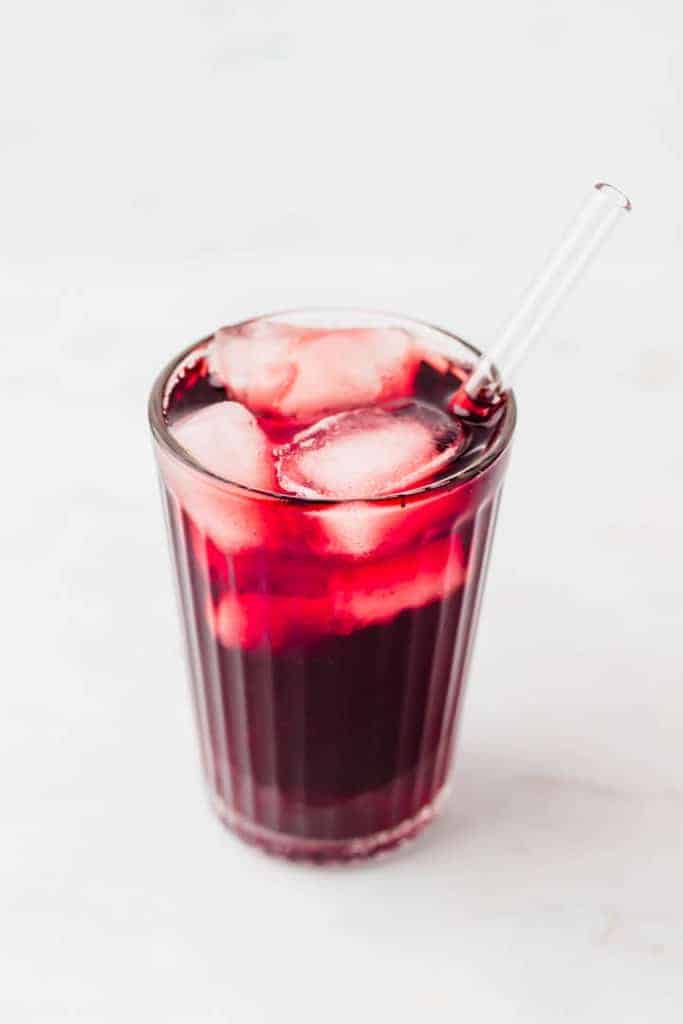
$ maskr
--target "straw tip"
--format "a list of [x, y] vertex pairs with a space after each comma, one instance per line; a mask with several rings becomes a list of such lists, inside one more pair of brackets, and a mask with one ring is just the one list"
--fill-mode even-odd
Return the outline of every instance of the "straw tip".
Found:
[[632, 210], [632, 205], [630, 200], [626, 194], [611, 184], [604, 182], [597, 182], [594, 187], [613, 202], [613, 204], [627, 211]]

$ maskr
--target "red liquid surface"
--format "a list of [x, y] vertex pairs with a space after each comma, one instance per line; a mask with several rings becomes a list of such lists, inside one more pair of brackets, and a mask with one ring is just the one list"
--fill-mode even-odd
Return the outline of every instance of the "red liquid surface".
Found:
[[[356, 504], [350, 519], [324, 505], [306, 505], [289, 498], [250, 497], [198, 481], [194, 471], [171, 469], [168, 457], [161, 465], [206, 777], [219, 813], [248, 839], [290, 856], [343, 858], [383, 848], [416, 830], [446, 782], [491, 541], [502, 476], [502, 458], [467, 481], [426, 494]], [[167, 399], [166, 418], [170, 426], [192, 411], [226, 399], [225, 389], [213, 385], [202, 357], [176, 381]], [[479, 464], [496, 438], [504, 417], [503, 408], [492, 418], [465, 421], [467, 445], [441, 475]], [[457, 368], [442, 373], [424, 362], [413, 377], [412, 396], [445, 411], [460, 382]], [[258, 422], [274, 445], [286, 443], [302, 426], [286, 419], [261, 417]], [[245, 509], [256, 526], [235, 539], [232, 531]]]

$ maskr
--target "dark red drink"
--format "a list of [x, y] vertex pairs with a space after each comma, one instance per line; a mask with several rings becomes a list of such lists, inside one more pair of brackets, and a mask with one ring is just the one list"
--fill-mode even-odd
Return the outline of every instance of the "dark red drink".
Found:
[[318, 859], [347, 859], [384, 849], [415, 833], [432, 816], [447, 779], [514, 416], [511, 395], [488, 418], [453, 416], [450, 405], [475, 353], [456, 338], [414, 322], [362, 314], [300, 313], [252, 321], [220, 332], [184, 353], [157, 379], [150, 406], [179, 590], [205, 774], [217, 814], [241, 835], [276, 853]]

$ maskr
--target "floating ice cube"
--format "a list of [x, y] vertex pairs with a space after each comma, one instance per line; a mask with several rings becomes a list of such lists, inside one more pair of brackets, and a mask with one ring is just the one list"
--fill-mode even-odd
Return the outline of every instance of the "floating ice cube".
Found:
[[[185, 417], [170, 429], [181, 445], [206, 469], [232, 482], [262, 489], [272, 489], [276, 484], [272, 453], [269, 443], [251, 413], [238, 403], [224, 402], [206, 407]], [[269, 507], [264, 499], [226, 487], [186, 466], [169, 454], [161, 452], [161, 466], [167, 486], [201, 533], [210, 537], [223, 552], [230, 554], [259, 547], [270, 530], [266, 517]]]
[[263, 489], [272, 489], [275, 483], [274, 465], [270, 444], [253, 415], [242, 405], [236, 402], [220, 402], [203, 408], [186, 416], [171, 428], [171, 432], [179, 443], [204, 467], [215, 474], [236, 483]]
[[308, 423], [326, 414], [382, 402], [408, 394], [422, 357], [415, 338], [408, 332], [399, 328], [355, 328], [327, 330], [261, 321], [257, 321], [234, 328], [224, 328], [217, 332], [209, 348], [209, 362], [212, 375], [227, 387], [229, 392], [256, 413], [291, 418]]
[[389, 407], [357, 409], [324, 418], [306, 430], [299, 432], [291, 442], [276, 449], [277, 475], [282, 489], [307, 498], [363, 499], [401, 492], [428, 481], [455, 458], [464, 445], [464, 430], [460, 422], [437, 409], [418, 401], [406, 401]]
[[208, 357], [210, 370], [213, 378], [225, 386], [231, 394], [257, 413], [276, 413], [278, 408], [278, 403], [293, 382], [297, 371], [293, 352], [301, 337], [301, 329], [264, 321], [255, 321], [238, 327], [223, 328], [216, 333], [209, 347]]

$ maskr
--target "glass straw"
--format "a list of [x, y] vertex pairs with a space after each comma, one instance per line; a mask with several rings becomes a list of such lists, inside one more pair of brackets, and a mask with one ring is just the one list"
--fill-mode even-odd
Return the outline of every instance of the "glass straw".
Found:
[[491, 348], [475, 365], [463, 388], [470, 400], [475, 401], [483, 390], [496, 392], [509, 387], [513, 373], [564, 296], [623, 214], [632, 208], [627, 195], [608, 183], [596, 183], [591, 194], [559, 246], [535, 281], [526, 292], [518, 309], [505, 325]]

